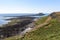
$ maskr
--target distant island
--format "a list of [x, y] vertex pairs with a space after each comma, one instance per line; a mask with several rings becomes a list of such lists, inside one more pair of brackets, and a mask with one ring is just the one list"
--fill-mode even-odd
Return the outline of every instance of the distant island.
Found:
[[[43, 15], [46, 15], [44, 13], [37, 13], [37, 14], [27, 14], [27, 15], [20, 15], [19, 13], [18, 15], [16, 14], [15, 16], [12, 14], [12, 15], [11, 14], [9, 16], [8, 15], [5, 15], [4, 17], [22, 17], [22, 16], [43, 16]], [[11, 15], [11, 16], [10, 16]], [[17, 16], [16, 16], [17, 15]]]
[[46, 14], [43, 13], [38, 13], [38, 14], [26, 15], [27, 16], [42, 16]]

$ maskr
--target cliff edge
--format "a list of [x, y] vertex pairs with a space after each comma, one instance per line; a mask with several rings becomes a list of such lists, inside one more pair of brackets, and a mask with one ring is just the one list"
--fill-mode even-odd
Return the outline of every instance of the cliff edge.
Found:
[[8, 38], [4, 40], [60, 40], [60, 12], [54, 12], [52, 13], [48, 16], [40, 18], [40, 19], [35, 22], [36, 25], [34, 29], [30, 32], [26, 33], [26, 35], [23, 35], [25, 36], [20, 38], [14, 39], [16, 38], [13, 39], [9, 38], [11, 39]]

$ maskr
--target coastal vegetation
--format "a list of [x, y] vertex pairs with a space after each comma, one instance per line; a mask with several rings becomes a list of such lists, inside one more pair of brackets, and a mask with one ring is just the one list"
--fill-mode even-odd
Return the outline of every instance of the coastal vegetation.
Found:
[[[5, 40], [60, 40], [60, 12], [54, 12], [49, 15], [49, 16], [42, 17], [41, 19], [38, 19], [35, 23], [37, 28], [38, 27], [38, 29], [35, 30], [33, 29], [35, 31], [32, 31], [25, 34], [22, 38], [21, 36], [17, 35], [16, 36], [13, 36], [5, 39]], [[40, 25], [42, 24], [43, 26]], [[45, 23], [45, 25], [43, 25]], [[40, 27], [38, 27], [39, 25]], [[47, 23], [47, 24], [46, 23]]]
[[35, 22], [35, 25], [38, 25], [44, 23], [45, 21], [45, 20], [49, 17], [45, 16], [43, 17], [42, 17]]
[[[50, 20], [50, 24], [44, 26], [39, 28], [38, 29], [27, 34], [25, 36], [23, 39], [24, 40], [60, 40], [60, 23], [58, 19], [59, 18], [60, 18], [59, 14], [60, 15], [59, 13], [53, 13], [49, 16], [53, 19]], [[17, 39], [20, 40], [22, 39]], [[52, 16], [51, 17], [51, 15], [52, 15]], [[38, 21], [38, 23], [39, 23], [39, 22]]]

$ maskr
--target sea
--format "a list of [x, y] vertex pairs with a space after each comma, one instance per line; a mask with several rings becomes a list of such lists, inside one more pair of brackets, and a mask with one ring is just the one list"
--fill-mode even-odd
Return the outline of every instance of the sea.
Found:
[[[0, 26], [4, 24], [8, 24], [7, 23], [11, 21], [9, 19], [8, 21], [6, 20], [5, 19], [15, 18], [13, 17], [19, 16], [30, 15], [28, 12], [28, 14], [24, 13], [26, 14], [20, 14], [22, 13], [18, 14], [0, 14]], [[44, 17], [42, 16], [31, 16], [34, 17]], [[50, 14], [48, 14], [43, 15], [46, 16]]]

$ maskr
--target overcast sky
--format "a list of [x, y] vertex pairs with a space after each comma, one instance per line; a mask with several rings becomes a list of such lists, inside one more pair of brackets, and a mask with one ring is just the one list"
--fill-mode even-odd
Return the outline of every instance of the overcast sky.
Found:
[[38, 12], [48, 13], [56, 11], [60, 11], [60, 0], [0, 0], [0, 14], [3, 13], [40, 13]]

